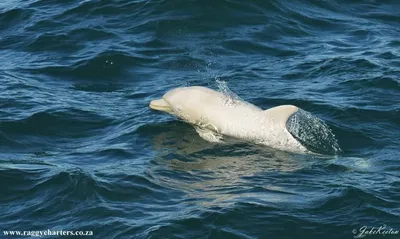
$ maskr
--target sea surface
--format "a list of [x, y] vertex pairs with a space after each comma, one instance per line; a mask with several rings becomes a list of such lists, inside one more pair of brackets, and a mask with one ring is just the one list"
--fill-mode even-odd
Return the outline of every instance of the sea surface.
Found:
[[[364, 238], [400, 239], [400, 203], [400, 0], [253, 0], [249, 1], [223, 0], [1, 0], [0, 9], [0, 238], [30, 238], [26, 236], [5, 236], [4, 231], [43, 231], [47, 230], [92, 231], [94, 236], [47, 236], [42, 238], [223, 238], [351, 238], [360, 236], [363, 227], [372, 230], [382, 227], [395, 233], [388, 235], [377, 233]], [[342, 151], [336, 155], [295, 154], [246, 143], [215, 144], [204, 141], [191, 126], [169, 115], [153, 111], [148, 106], [151, 100], [159, 98], [167, 91], [176, 87], [199, 85], [219, 90], [221, 82], [243, 99], [264, 109], [284, 104], [293, 104], [324, 120], [334, 133]]]

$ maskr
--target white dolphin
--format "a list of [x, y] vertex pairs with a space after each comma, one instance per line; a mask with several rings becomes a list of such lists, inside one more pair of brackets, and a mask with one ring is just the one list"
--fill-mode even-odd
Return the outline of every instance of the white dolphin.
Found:
[[151, 101], [150, 106], [153, 110], [163, 111], [176, 116], [194, 126], [196, 130], [203, 139], [212, 142], [221, 142], [226, 136], [268, 146], [274, 148], [286, 151], [305, 153], [311, 151], [321, 153], [336, 153], [340, 150], [334, 136], [326, 125], [320, 120], [309, 113], [292, 105], [282, 105], [267, 110], [263, 110], [256, 106], [241, 100], [230, 97], [224, 94], [205, 87], [196, 86], [173, 89], [165, 94], [161, 99]]

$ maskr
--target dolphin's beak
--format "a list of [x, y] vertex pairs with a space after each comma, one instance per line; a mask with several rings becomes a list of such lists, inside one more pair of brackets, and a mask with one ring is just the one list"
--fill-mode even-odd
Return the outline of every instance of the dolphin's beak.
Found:
[[155, 100], [151, 101], [149, 107], [154, 110], [163, 111], [172, 114], [173, 112], [171, 108], [167, 102], [166, 101], [162, 99], [157, 99], [159, 100]]

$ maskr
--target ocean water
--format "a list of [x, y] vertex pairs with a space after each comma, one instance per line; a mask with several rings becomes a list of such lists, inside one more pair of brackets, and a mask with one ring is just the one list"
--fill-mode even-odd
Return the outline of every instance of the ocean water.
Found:
[[[68, 235], [60, 238], [350, 238], [360, 236], [363, 228], [382, 228], [400, 231], [400, 2], [396, 0], [267, 0], [263, 1], [209, 0], [2, 0], [0, 6], [0, 238], [27, 238], [27, 236], [5, 236], [4, 231], [43, 231], [47, 230], [92, 231], [94, 236], [83, 237]], [[147, 104], [175, 87], [198, 85], [218, 89], [218, 82], [226, 82], [232, 92], [249, 102], [265, 109], [283, 104], [293, 104], [324, 120], [336, 136], [342, 152], [334, 157], [296, 154], [244, 143], [229, 145], [208, 143], [199, 137], [193, 128], [169, 115], [152, 111]], [[400, 233], [387, 235], [377, 232], [364, 238], [400, 238]]]

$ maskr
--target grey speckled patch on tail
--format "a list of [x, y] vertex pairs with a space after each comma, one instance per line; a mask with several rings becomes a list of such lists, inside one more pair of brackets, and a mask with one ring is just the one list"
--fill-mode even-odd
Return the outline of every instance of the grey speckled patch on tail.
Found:
[[334, 135], [326, 124], [321, 120], [306, 111], [300, 109], [291, 115], [288, 119], [286, 123], [286, 127], [290, 134], [309, 150], [317, 153], [328, 154], [336, 154], [341, 151], [336, 139]]

